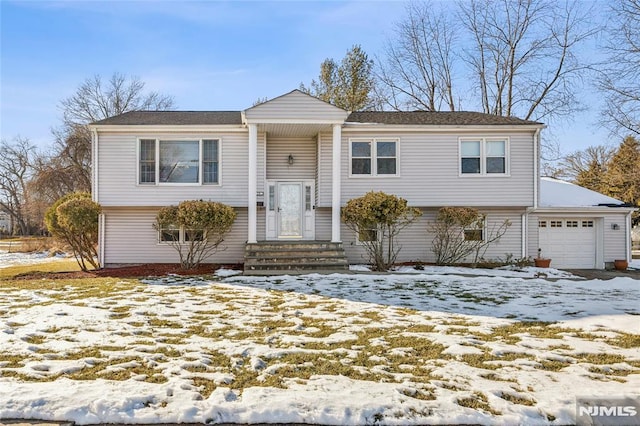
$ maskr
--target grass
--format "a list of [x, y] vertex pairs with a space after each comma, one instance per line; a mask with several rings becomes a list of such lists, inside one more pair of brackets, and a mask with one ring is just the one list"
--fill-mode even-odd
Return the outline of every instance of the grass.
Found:
[[29, 265], [17, 265], [4, 268], [0, 268], [0, 280], [9, 280], [18, 277], [31, 274], [44, 273], [75, 272], [80, 271], [80, 268], [75, 259], [66, 259], [60, 260]]
[[481, 392], [476, 391], [472, 395], [468, 397], [458, 398], [456, 402], [461, 406], [487, 412], [493, 415], [501, 415], [501, 412], [495, 410], [489, 405], [488, 400], [485, 394]]

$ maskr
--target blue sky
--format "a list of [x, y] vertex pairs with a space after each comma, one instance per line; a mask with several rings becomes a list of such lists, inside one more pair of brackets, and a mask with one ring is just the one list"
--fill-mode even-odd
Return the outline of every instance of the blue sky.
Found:
[[[371, 57], [382, 54], [384, 42], [393, 34], [393, 25], [404, 16], [405, 4], [399, 1], [324, 1], [320, 2], [302, 1], [262, 2], [258, 1], [202, 2], [134, 1], [0, 1], [1, 32], [0, 37], [0, 136], [8, 141], [17, 136], [27, 137], [42, 148], [52, 144], [51, 128], [58, 126], [61, 118], [59, 101], [72, 95], [83, 80], [96, 74], [108, 77], [115, 72], [141, 77], [148, 89], [174, 96], [178, 110], [240, 110], [249, 107], [259, 98], [271, 98], [287, 92], [317, 77], [320, 63], [328, 56], [340, 60], [352, 45], [360, 44]], [[584, 94], [593, 109], [577, 116], [574, 123], [553, 127], [553, 134], [567, 152], [608, 141], [607, 133], [594, 127], [597, 99]]]

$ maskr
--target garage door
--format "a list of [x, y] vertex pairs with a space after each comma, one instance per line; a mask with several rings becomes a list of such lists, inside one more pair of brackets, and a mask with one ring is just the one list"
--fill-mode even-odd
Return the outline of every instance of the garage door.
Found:
[[595, 220], [587, 218], [582, 219], [568, 218], [541, 218], [538, 223], [539, 237], [539, 242], [543, 257], [552, 259], [551, 267], [559, 268], [595, 268], [596, 258], [596, 243]]

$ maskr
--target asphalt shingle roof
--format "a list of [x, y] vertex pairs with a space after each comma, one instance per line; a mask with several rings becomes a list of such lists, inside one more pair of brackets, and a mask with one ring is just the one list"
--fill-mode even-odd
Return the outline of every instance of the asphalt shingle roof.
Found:
[[[345, 121], [353, 123], [369, 123], [393, 125], [536, 125], [541, 123], [519, 119], [514, 117], [504, 117], [485, 113], [460, 111], [452, 112], [429, 112], [425, 111], [407, 112], [352, 112]], [[92, 124], [99, 125], [242, 125], [241, 111], [132, 111], [123, 114], [98, 121]]]
[[537, 122], [524, 120], [514, 117], [506, 117], [476, 112], [459, 111], [453, 112], [444, 111], [440, 112], [419, 111], [411, 112], [354, 112], [349, 115], [346, 122], [369, 123], [373, 123], [393, 125], [529, 125], [542, 124]]
[[241, 111], [131, 111], [92, 123], [98, 125], [242, 125]]

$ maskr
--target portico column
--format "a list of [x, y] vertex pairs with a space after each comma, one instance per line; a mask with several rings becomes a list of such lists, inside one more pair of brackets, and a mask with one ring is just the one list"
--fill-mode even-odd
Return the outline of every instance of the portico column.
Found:
[[333, 127], [332, 154], [332, 233], [331, 242], [341, 242], [340, 223], [340, 212], [341, 190], [341, 125], [335, 124]]
[[249, 134], [248, 159], [248, 243], [257, 243], [257, 124], [248, 124]]

